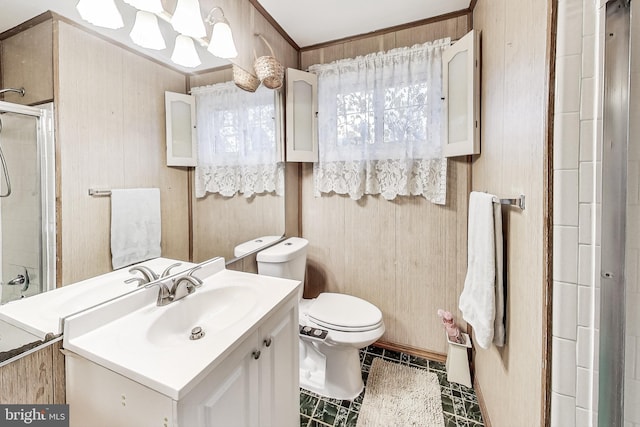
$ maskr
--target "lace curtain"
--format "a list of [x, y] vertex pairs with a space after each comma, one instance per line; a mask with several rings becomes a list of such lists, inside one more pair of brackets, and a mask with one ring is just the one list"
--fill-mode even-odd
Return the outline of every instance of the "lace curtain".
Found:
[[336, 62], [311, 66], [308, 70], [318, 76], [319, 123], [319, 162], [314, 165], [315, 196], [327, 193], [349, 194], [352, 199], [359, 199], [365, 194], [381, 194], [387, 201], [399, 196], [420, 195], [437, 204], [445, 204], [447, 159], [441, 157], [441, 131], [443, 124], [442, 97], [442, 52], [451, 42], [447, 39]]
[[198, 165], [195, 172], [195, 187], [196, 197], [204, 197], [207, 192], [216, 193], [229, 197], [239, 193], [248, 198], [255, 194], [270, 193], [274, 192], [281, 196], [284, 192], [284, 164], [277, 161], [276, 131], [274, 94], [272, 90], [261, 87], [253, 94], [237, 88], [233, 81], [204, 87], [193, 88], [192, 93], [196, 99], [197, 136], [198, 140]]

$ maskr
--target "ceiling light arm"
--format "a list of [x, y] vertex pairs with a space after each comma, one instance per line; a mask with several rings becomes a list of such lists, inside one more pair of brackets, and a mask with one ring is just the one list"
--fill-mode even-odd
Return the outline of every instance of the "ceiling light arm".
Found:
[[214, 6], [208, 14], [205, 20], [206, 23], [212, 26], [211, 40], [207, 49], [212, 55], [222, 58], [229, 59], [237, 57], [238, 53], [233, 38], [231, 27], [223, 12], [222, 8]]
[[[210, 24], [208, 25], [213, 25], [217, 22], [223, 22], [227, 23], [227, 26], [229, 24], [224, 14], [224, 11], [219, 7], [213, 7], [205, 19], [205, 23]], [[219, 17], [216, 17], [215, 14], [217, 12], [221, 13]]]

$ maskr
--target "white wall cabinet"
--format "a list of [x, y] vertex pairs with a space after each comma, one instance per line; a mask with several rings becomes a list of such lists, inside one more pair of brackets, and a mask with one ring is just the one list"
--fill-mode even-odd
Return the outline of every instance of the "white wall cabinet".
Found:
[[318, 119], [317, 115], [318, 109], [317, 76], [314, 74], [290, 68], [286, 69], [286, 162], [318, 162]]
[[480, 149], [480, 31], [472, 30], [443, 52], [443, 96], [445, 116], [445, 122], [442, 149], [444, 157], [479, 154]]
[[[298, 334], [298, 312], [296, 294], [280, 308], [260, 323], [258, 328], [239, 344], [223, 361], [180, 401], [176, 401], [171, 398], [75, 354], [71, 354], [66, 358], [67, 370], [67, 401], [70, 405], [70, 426], [103, 426], [136, 427], [149, 426], [172, 427], [293, 427], [299, 425]], [[190, 362], [177, 360], [176, 364]]]
[[167, 166], [182, 166], [193, 167], [197, 166], [197, 148], [195, 98], [189, 95], [165, 91], [166, 126]]

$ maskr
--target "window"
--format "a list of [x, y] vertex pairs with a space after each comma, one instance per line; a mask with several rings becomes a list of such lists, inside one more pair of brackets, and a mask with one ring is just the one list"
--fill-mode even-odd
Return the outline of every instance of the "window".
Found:
[[204, 197], [207, 192], [216, 193], [229, 197], [239, 193], [248, 198], [256, 194], [273, 192], [281, 196], [284, 191], [284, 165], [280, 162], [277, 136], [276, 107], [274, 91], [261, 87], [254, 93], [239, 90], [231, 81], [206, 87], [194, 88], [192, 92], [196, 98], [197, 133], [199, 150], [198, 163], [196, 170], [196, 197]]
[[441, 134], [443, 119], [441, 94], [442, 52], [450, 43], [448, 39], [411, 47], [310, 67], [309, 71], [318, 75], [319, 123], [319, 162], [314, 165], [316, 196], [326, 193], [348, 194], [355, 200], [366, 194], [380, 194], [389, 201], [400, 195], [421, 195], [435, 203], [444, 204], [446, 197], [446, 161], [441, 154]]

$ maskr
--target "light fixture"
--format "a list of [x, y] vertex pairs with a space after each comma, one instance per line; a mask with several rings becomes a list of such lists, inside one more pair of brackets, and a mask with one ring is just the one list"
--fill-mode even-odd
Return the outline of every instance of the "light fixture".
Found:
[[166, 48], [166, 45], [159, 28], [157, 18], [153, 13], [139, 10], [136, 15], [135, 23], [130, 33], [130, 36], [133, 42], [142, 47], [155, 50], [162, 50]]
[[200, 59], [196, 51], [192, 38], [182, 35], [178, 35], [176, 38], [174, 49], [171, 59], [173, 62], [184, 67], [193, 68], [201, 64]]
[[85, 20], [94, 25], [106, 28], [115, 29], [121, 28], [124, 26], [122, 17], [113, 0], [79, 0], [76, 7], [81, 17]]
[[198, 0], [178, 0], [176, 8], [171, 20], [171, 24], [176, 31], [184, 35], [196, 38], [201, 38], [206, 36], [206, 31], [202, 19]]
[[[227, 59], [234, 58], [238, 55], [233, 38], [231, 29], [229, 23], [225, 17], [223, 10], [219, 7], [214, 7], [209, 13], [205, 21], [212, 26], [212, 33], [210, 42], [207, 50], [212, 54], [218, 57]], [[219, 12], [219, 16], [215, 16], [215, 12]]]
[[130, 5], [139, 10], [150, 12], [156, 14], [162, 13], [164, 10], [162, 5], [161, 0], [124, 0], [124, 2]]

